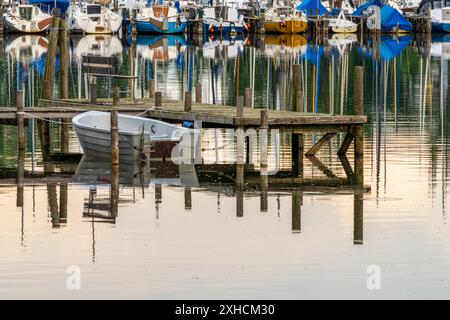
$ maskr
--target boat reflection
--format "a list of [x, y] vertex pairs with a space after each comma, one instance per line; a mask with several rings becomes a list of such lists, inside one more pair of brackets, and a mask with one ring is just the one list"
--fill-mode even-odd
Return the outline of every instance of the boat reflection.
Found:
[[111, 57], [115, 55], [119, 55], [122, 53], [123, 49], [120, 39], [115, 36], [111, 35], [87, 35], [81, 38], [72, 37], [73, 43], [73, 54], [80, 62], [82, 56], [90, 55], [106, 57]]
[[264, 55], [272, 58], [283, 59], [288, 59], [294, 56], [302, 55], [306, 53], [307, 44], [307, 40], [304, 36], [297, 34], [286, 34], [282, 35], [266, 35], [264, 39], [265, 44], [264, 51]]
[[136, 42], [138, 55], [145, 60], [149, 60], [153, 62], [159, 61], [164, 62], [168, 62], [174, 60], [181, 61], [186, 49], [186, 42], [184, 37], [179, 35], [138, 35]]

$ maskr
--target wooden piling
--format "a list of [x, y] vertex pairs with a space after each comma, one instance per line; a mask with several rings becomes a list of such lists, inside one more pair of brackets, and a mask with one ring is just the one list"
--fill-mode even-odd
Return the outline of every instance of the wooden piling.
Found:
[[156, 91], [158, 92], [155, 92], [155, 109], [159, 110], [162, 109], [162, 93], [160, 91]]
[[18, 137], [18, 150], [25, 150], [25, 143], [24, 122], [24, 97], [23, 92], [22, 90], [18, 90], [16, 94], [17, 115]]
[[52, 19], [52, 24], [49, 39], [47, 54], [45, 69], [43, 85], [43, 90], [41, 95], [43, 99], [51, 100], [53, 97], [53, 92], [55, 73], [55, 69], [56, 57], [58, 42], [60, 21], [60, 17], [55, 15]]
[[[353, 127], [354, 143], [354, 167], [355, 183], [363, 186], [364, 180], [364, 146], [363, 129], [363, 125], [356, 125]], [[354, 94], [354, 106], [356, 115], [364, 115], [364, 89], [363, 84], [364, 74], [363, 67], [359, 66], [355, 67]]]
[[301, 207], [303, 204], [303, 192], [299, 190], [296, 190], [292, 192], [292, 233], [300, 233], [301, 231]]
[[90, 90], [90, 103], [93, 104], [97, 104], [97, 85], [94, 78], [92, 78], [89, 86]]
[[202, 86], [200, 82], [198, 81], [195, 85], [195, 102], [200, 104], [201, 102], [202, 104]]
[[[111, 144], [111, 186], [110, 207], [110, 211], [111, 217], [116, 218], [118, 215], [118, 209], [119, 187], [119, 160], [120, 155], [119, 144], [118, 111], [113, 109], [110, 113]], [[118, 107], [119, 103], [119, 87], [114, 85], [113, 92], [113, 107]]]
[[60, 95], [61, 99], [69, 99], [69, 57], [68, 36], [66, 26], [66, 20], [61, 18], [59, 22], [59, 26], [60, 30], [59, 31], [60, 53], [60, 78], [61, 82], [60, 87]]
[[17, 190], [16, 207], [23, 207], [24, 200], [24, 174], [25, 152], [25, 143], [24, 120], [24, 98], [22, 90], [18, 90], [16, 96], [17, 113], [16, 114], [17, 119], [18, 137], [18, 160], [17, 183]]
[[[243, 217], [243, 201], [244, 179], [244, 175], [245, 153], [245, 134], [243, 126], [239, 126], [236, 131], [236, 205], [237, 217]], [[243, 110], [243, 96], [238, 96], [237, 102], [239, 106], [239, 110]]]
[[60, 223], [67, 223], [68, 211], [68, 187], [67, 183], [64, 183], [60, 184], [60, 200], [59, 209], [60, 215], [59, 213], [60, 219]]
[[[114, 165], [119, 165], [119, 140], [118, 117], [118, 111], [113, 109], [112, 108], [111, 115], [111, 147], [112, 151], [111, 156], [113, 166]], [[113, 89], [113, 107], [117, 107], [119, 104], [119, 88], [120, 87], [116, 86]]]
[[238, 121], [242, 119], [244, 116], [244, 100], [243, 96], [237, 96], [236, 99], [236, 116], [238, 119]]
[[363, 208], [364, 210], [363, 203], [363, 193], [359, 191], [355, 191], [354, 198], [354, 230], [353, 243], [356, 245], [362, 245], [363, 243]]
[[153, 98], [155, 94], [155, 81], [154, 79], [150, 79], [149, 82], [149, 98]]
[[191, 210], [192, 208], [192, 191], [190, 187], [185, 187], [184, 190], [184, 198], [185, 210]]
[[292, 175], [295, 177], [303, 177], [303, 163], [304, 145], [303, 134], [294, 134], [296, 133], [292, 134], [291, 148], [292, 152]]
[[264, 109], [260, 111], [260, 128], [263, 129], [267, 129], [269, 128], [268, 123], [268, 110], [266, 109]]
[[268, 208], [268, 110], [265, 109], [260, 111], [260, 128], [259, 132], [260, 150], [260, 185], [261, 189], [260, 202], [260, 212], [267, 212]]
[[294, 64], [293, 67], [293, 111], [300, 111], [301, 101], [303, 99], [303, 95], [301, 91], [301, 65], [299, 64]]
[[192, 110], [192, 101], [191, 92], [187, 91], [185, 92], [184, 101], [184, 111], [187, 112], [191, 112]]
[[253, 106], [252, 100], [253, 96], [253, 92], [252, 88], [247, 87], [245, 90], [245, 107], [252, 108]]

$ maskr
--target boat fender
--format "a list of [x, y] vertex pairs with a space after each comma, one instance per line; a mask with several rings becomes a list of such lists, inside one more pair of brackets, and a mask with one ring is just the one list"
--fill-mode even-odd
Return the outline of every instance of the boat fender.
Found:
[[193, 121], [185, 120], [187, 121], [183, 121], [182, 126], [182, 127], [192, 129], [194, 129], [194, 121]]

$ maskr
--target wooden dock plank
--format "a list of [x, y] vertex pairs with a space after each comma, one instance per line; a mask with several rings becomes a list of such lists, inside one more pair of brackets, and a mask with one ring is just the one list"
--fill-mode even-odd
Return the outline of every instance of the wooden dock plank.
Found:
[[[236, 107], [230, 106], [192, 103], [192, 112], [185, 112], [183, 103], [179, 101], [174, 101], [164, 100], [162, 109], [154, 109], [154, 99], [145, 99], [138, 102], [130, 100], [121, 100], [120, 105], [114, 109], [121, 113], [136, 114], [143, 114], [145, 116], [168, 121], [182, 121], [186, 120], [195, 121], [202, 121], [205, 125], [226, 126], [238, 126], [259, 127], [260, 123], [260, 109], [254, 108], [244, 108], [244, 115], [241, 119], [236, 117]], [[268, 110], [268, 123], [270, 127], [322, 126], [343, 126], [363, 124], [367, 123], [367, 116], [340, 115], [336, 115], [312, 113], [304, 113], [289, 111]], [[92, 110], [110, 112], [112, 109], [112, 99], [98, 99], [98, 103], [93, 105], [86, 101], [76, 100], [38, 100], [39, 107], [25, 109], [25, 118], [70, 118], [82, 112]], [[16, 110], [13, 108], [0, 108], [0, 119], [16, 119]]]

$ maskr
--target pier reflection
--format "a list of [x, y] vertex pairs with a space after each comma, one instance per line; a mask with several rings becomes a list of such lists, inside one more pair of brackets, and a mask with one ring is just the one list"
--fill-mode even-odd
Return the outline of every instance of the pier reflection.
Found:
[[[353, 114], [354, 75], [351, 66], [365, 64], [365, 112], [372, 120], [365, 130], [365, 179], [373, 188], [377, 207], [391, 194], [390, 185], [401, 180], [390, 164], [410, 166], [416, 158], [414, 173], [428, 186], [430, 197], [438, 203], [443, 216], [447, 214], [448, 178], [448, 82], [449, 36], [435, 36], [431, 39], [408, 36], [366, 37], [358, 40], [356, 35], [332, 35], [320, 41], [300, 35], [265, 36], [256, 40], [248, 38], [223, 39], [217, 38], [186, 39], [182, 36], [154, 36], [138, 37], [134, 45], [113, 36], [89, 36], [72, 39], [71, 79], [69, 92], [71, 97], [85, 98], [90, 90], [81, 71], [83, 55], [117, 56], [124, 73], [138, 76], [132, 89], [136, 96], [147, 97], [150, 80], [155, 80], [156, 90], [163, 91], [164, 97], [178, 99], [198, 81], [202, 83], [204, 103], [233, 103], [237, 94], [244, 94], [249, 87], [253, 106], [275, 109], [296, 109], [301, 112], [340, 114]], [[306, 228], [305, 215], [316, 209], [304, 205], [316, 192], [345, 198], [345, 207], [353, 207], [353, 244], [364, 244], [364, 209], [368, 195], [367, 188], [348, 186], [347, 182], [355, 182], [353, 143], [346, 134], [339, 132], [332, 136], [318, 130], [271, 133], [267, 143], [267, 169], [259, 161], [262, 149], [259, 138], [247, 136], [238, 142], [236, 136], [225, 129], [204, 129], [202, 135], [202, 151], [200, 163], [190, 165], [176, 165], [170, 161], [153, 161], [144, 164], [122, 162], [119, 168], [120, 191], [117, 199], [110, 199], [111, 163], [83, 157], [76, 170], [65, 168], [55, 158], [68, 160], [59, 153], [80, 152], [72, 131], [63, 128], [55, 121], [44, 135], [52, 141], [40, 140], [34, 130], [35, 120], [26, 120], [27, 147], [21, 152], [3, 142], [0, 147], [1, 178], [16, 187], [16, 205], [22, 212], [22, 236], [25, 237], [24, 218], [30, 209], [26, 193], [34, 185], [44, 185], [51, 226], [57, 228], [67, 223], [69, 217], [77, 219], [81, 212], [71, 209], [69, 196], [83, 190], [83, 219], [93, 223], [102, 221], [118, 223], [121, 214], [111, 212], [111, 200], [116, 200], [118, 210], [131, 208], [139, 202], [151, 199], [155, 217], [159, 220], [164, 204], [179, 201], [186, 212], [196, 212], [206, 194], [217, 193], [217, 208], [210, 208], [213, 213], [224, 214], [223, 202], [232, 199], [235, 210], [233, 216], [243, 221], [255, 210], [268, 216], [274, 213], [273, 203], [283, 196], [290, 197], [290, 207], [277, 204], [277, 213], [291, 216], [291, 233], [299, 234]], [[5, 59], [1, 63], [9, 72], [2, 73], [9, 89], [0, 91], [0, 99], [5, 107], [15, 105], [14, 87], [25, 90], [25, 108], [35, 106], [36, 89], [41, 83], [47, 43], [43, 36], [25, 36], [5, 39]], [[10, 127], [1, 125], [1, 137], [5, 142], [16, 134]], [[180, 199], [168, 197], [165, 188], [179, 190]], [[99, 96], [108, 97], [108, 84], [99, 85]], [[303, 156], [322, 140], [319, 152]], [[294, 65], [300, 65], [299, 76], [295, 81]], [[298, 109], [294, 102], [299, 92], [302, 98]], [[51, 157], [35, 152], [49, 149]], [[347, 155], [339, 152], [342, 147], [350, 150]], [[248, 206], [252, 199], [256, 200], [256, 205]]]

